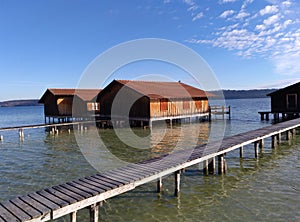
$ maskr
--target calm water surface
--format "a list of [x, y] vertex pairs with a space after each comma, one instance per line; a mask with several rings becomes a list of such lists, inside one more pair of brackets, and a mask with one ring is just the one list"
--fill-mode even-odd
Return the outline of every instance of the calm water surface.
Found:
[[[220, 176], [216, 175], [204, 176], [196, 167], [188, 168], [182, 177], [180, 197], [173, 197], [174, 182], [172, 175], [163, 179], [164, 189], [162, 194], [155, 193], [155, 182], [139, 187], [133, 191], [111, 199], [107, 200], [100, 211], [100, 221], [271, 221], [300, 221], [300, 178], [299, 174], [300, 166], [300, 136], [298, 136], [291, 146], [284, 142], [277, 150], [271, 150], [269, 141], [265, 141], [265, 149], [258, 160], [254, 159], [253, 145], [246, 146], [244, 150], [244, 159], [240, 159], [238, 150], [227, 154], [226, 159], [228, 166], [228, 174]], [[99, 132], [91, 127], [85, 132], [72, 131], [69, 135], [68, 130], [64, 130], [57, 135], [53, 135], [42, 129], [25, 130], [24, 142], [19, 140], [17, 131], [0, 132], [4, 139], [0, 144], [0, 200], [4, 200], [95, 173], [97, 172], [84, 157], [82, 153], [105, 170], [116, 166], [115, 156], [125, 162], [134, 162], [153, 157], [179, 149], [189, 148], [192, 143], [202, 144], [212, 139], [216, 139], [221, 135], [209, 135], [212, 130], [216, 134], [223, 134], [221, 129], [225, 127], [225, 137], [269, 125], [271, 122], [261, 122], [257, 111], [262, 110], [269, 110], [270, 99], [245, 99], [243, 100], [228, 100], [226, 104], [231, 106], [232, 112], [232, 119], [213, 118], [212, 123], [189, 124], [179, 125], [167, 130], [157, 126], [150, 135], [150, 130], [134, 129], [134, 133], [140, 137], [145, 138], [143, 145], [144, 149], [133, 148], [121, 142], [111, 129], [100, 129]], [[0, 108], [0, 127], [44, 123], [43, 107], [15, 107], [13, 108]], [[81, 210], [79, 214], [79, 221], [88, 221], [88, 210]], [[100, 136], [105, 145], [105, 149], [93, 140], [95, 133]], [[92, 149], [82, 149], [82, 147], [96, 147], [99, 151], [99, 156], [95, 155]], [[70, 221], [66, 216], [56, 221]]]

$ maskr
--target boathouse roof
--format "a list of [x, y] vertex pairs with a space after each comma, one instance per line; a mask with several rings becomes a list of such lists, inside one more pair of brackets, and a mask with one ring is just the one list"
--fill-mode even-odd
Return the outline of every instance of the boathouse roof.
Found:
[[169, 98], [191, 98], [189, 97], [196, 98], [194, 97], [201, 98], [213, 97], [216, 96], [212, 94], [205, 91], [181, 82], [170, 82], [148, 81], [125, 80], [124, 80], [113, 80], [128, 87], [150, 98], [150, 99]]
[[268, 94], [267, 95], [267, 96], [271, 96], [282, 93], [292, 90], [299, 90], [300, 88], [300, 82], [298, 82], [294, 84], [288, 86], [275, 91]]
[[77, 96], [84, 101], [90, 101], [94, 99], [101, 91], [100, 89], [65, 89], [59, 88], [61, 89], [55, 88], [50, 88], [49, 90], [48, 88], [39, 101], [39, 103], [44, 103], [46, 98], [50, 95], [57, 96]]

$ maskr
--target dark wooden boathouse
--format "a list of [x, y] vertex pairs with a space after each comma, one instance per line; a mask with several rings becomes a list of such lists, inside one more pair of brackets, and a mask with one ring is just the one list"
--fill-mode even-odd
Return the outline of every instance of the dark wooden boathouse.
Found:
[[274, 115], [274, 119], [277, 120], [280, 118], [280, 114], [282, 119], [291, 119], [297, 117], [299, 117], [300, 109], [300, 82], [294, 84], [281, 89], [275, 91], [266, 95], [271, 97], [271, 111], [269, 112], [259, 112], [262, 120], [267, 119], [268, 121], [269, 117], [270, 112]]
[[62, 122], [68, 122], [74, 119], [78, 119], [80, 120], [90, 118], [100, 114], [100, 104], [96, 100], [97, 96], [101, 90], [97, 89], [55, 89], [47, 89], [38, 102], [44, 104], [45, 124], [47, 121], [47, 117], [49, 123]]
[[209, 111], [208, 96], [213, 96], [213, 95], [195, 87], [179, 82], [166, 82], [144, 81], [122, 80], [114, 80], [99, 93], [97, 100], [100, 104], [101, 109], [100, 112], [102, 118], [105, 118], [117, 120], [128, 119], [131, 123], [152, 126], [152, 121], [164, 120], [168, 120], [171, 122], [175, 119], [179, 119], [195, 117], [209, 117]]

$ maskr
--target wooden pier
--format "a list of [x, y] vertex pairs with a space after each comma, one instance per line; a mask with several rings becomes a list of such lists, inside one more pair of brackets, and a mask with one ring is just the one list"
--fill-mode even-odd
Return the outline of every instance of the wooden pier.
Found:
[[209, 109], [209, 114], [211, 119], [211, 115], [221, 115], [224, 119], [225, 115], [228, 115], [228, 118], [231, 119], [231, 108], [229, 105], [228, 107], [224, 106], [210, 106]]
[[215, 173], [216, 167], [216, 157], [218, 164], [218, 173], [221, 174], [226, 171], [226, 163], [224, 159], [225, 154], [236, 149], [240, 149], [240, 157], [243, 158], [243, 149], [245, 145], [254, 143], [254, 157], [258, 158], [258, 150], [263, 148], [265, 138], [272, 138], [272, 148], [276, 148], [281, 141], [282, 135], [285, 135], [285, 139], [290, 141], [296, 133], [296, 128], [300, 127], [300, 119], [295, 119], [232, 136], [223, 139], [222, 142], [218, 141], [205, 145], [201, 145], [191, 149], [187, 149], [134, 164], [129, 164], [126, 166], [91, 176], [86, 177], [48, 188], [9, 200], [4, 201], [0, 203], [0, 222], [23, 221], [28, 221], [32, 222], [41, 221], [47, 221], [61, 217], [66, 215], [70, 215], [70, 221], [75, 222], [77, 211], [84, 208], [89, 208], [91, 221], [98, 221], [99, 213], [99, 206], [107, 199], [135, 189], [137, 187], [152, 181], [157, 181], [157, 188], [158, 192], [162, 190], [162, 178], [174, 173], [175, 183], [175, 187], [174, 194], [177, 195], [180, 191], [180, 176], [183, 169], [198, 164], [203, 163], [205, 173]]

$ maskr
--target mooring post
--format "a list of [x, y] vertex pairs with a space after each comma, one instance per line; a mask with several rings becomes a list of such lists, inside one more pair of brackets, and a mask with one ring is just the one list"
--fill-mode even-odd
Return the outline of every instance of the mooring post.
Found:
[[76, 222], [77, 218], [77, 211], [75, 211], [71, 213], [70, 216], [70, 222]]
[[210, 174], [215, 174], [215, 161], [216, 163], [215, 158], [214, 156], [213, 159], [212, 157], [208, 165], [208, 170]]
[[97, 203], [95, 204], [94, 204], [90, 206], [90, 222], [98, 222], [99, 220], [99, 204]]
[[157, 192], [160, 193], [162, 192], [162, 178], [160, 177], [157, 182]]
[[255, 158], [258, 158], [258, 147], [259, 145], [257, 141], [255, 142], [254, 143], [254, 148], [255, 154]]
[[179, 170], [174, 173], [175, 179], [175, 190], [174, 195], [177, 196], [179, 195], [180, 189], [180, 173], [181, 171]]
[[243, 146], [241, 146], [240, 149], [240, 158], [243, 158]]

